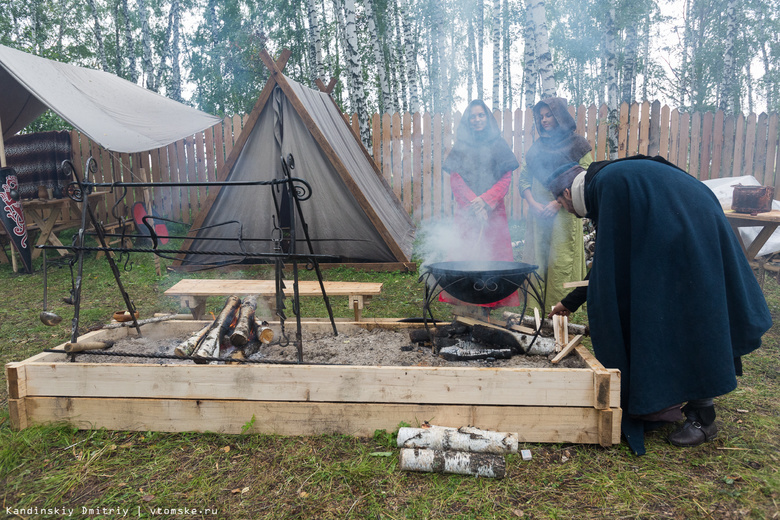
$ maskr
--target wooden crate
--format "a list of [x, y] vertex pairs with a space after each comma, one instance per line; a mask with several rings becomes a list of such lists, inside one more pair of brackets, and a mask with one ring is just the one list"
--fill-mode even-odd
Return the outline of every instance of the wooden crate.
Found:
[[[581, 345], [574, 353], [585, 361], [587, 368], [517, 368], [284, 365], [231, 365], [86, 363], [68, 362], [65, 355], [45, 352], [22, 361], [6, 364], [10, 414], [13, 427], [20, 430], [31, 425], [63, 421], [82, 429], [102, 428], [127, 431], [207, 431], [238, 434], [252, 421], [252, 432], [294, 435], [337, 433], [370, 437], [377, 428], [393, 432], [402, 421], [415, 426], [425, 421], [444, 426], [458, 427], [468, 425], [494, 430], [518, 432], [521, 442], [564, 442], [609, 445], [620, 443], [620, 371], [605, 368]], [[206, 323], [189, 320], [143, 325], [144, 336], [152, 338], [191, 333]], [[340, 334], [348, 334], [350, 327], [376, 327], [397, 328], [409, 326], [389, 319], [338, 324]], [[99, 330], [82, 336], [81, 340], [115, 340], [135, 332], [132, 328]], [[329, 327], [325, 322], [306, 322], [304, 328]]]

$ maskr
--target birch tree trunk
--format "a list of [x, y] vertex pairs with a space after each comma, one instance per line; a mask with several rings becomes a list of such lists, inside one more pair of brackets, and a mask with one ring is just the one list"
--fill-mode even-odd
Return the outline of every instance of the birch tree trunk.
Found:
[[393, 84], [396, 85], [395, 92], [397, 92], [395, 105], [398, 111], [405, 111], [409, 110], [409, 94], [408, 85], [406, 79], [407, 75], [406, 70], [406, 47], [404, 43], [404, 28], [401, 22], [401, 10], [398, 0], [392, 0], [392, 11], [389, 18], [392, 22], [389, 32], [395, 34], [395, 40], [392, 46], [391, 44], [392, 54], [390, 62], [391, 73], [393, 80]]
[[411, 24], [408, 15], [407, 7], [404, 0], [400, 0], [403, 7], [400, 13], [401, 19], [403, 26], [405, 50], [405, 58], [406, 64], [405, 76], [409, 92], [409, 112], [414, 113], [419, 112], [420, 106], [418, 88], [416, 78], [416, 64]]
[[502, 30], [503, 52], [502, 68], [503, 72], [503, 102], [502, 107], [504, 110], [513, 108], [511, 69], [511, 61], [510, 57], [511, 47], [510, 31], [511, 27], [510, 18], [509, 0], [504, 0], [503, 5], [503, 25]]
[[467, 66], [467, 98], [469, 102], [474, 99], [473, 97], [475, 76], [476, 60], [475, 61], [476, 56], [473, 17], [468, 12], [467, 37], [467, 50], [466, 54]]
[[606, 75], [605, 80], [607, 87], [608, 127], [608, 144], [610, 160], [617, 159], [618, 149], [618, 99], [617, 74], [615, 44], [616, 39], [615, 16], [615, 8], [611, 5], [607, 12], [607, 17], [605, 25], [605, 54], [604, 58]]
[[366, 108], [366, 103], [365, 94], [362, 77], [362, 70], [356, 30], [356, 19], [355, 4], [354, 0], [344, 0], [345, 28], [345, 39], [347, 44], [346, 53], [349, 74], [352, 78], [353, 90], [350, 94], [353, 109], [358, 115], [361, 140], [366, 146], [370, 146], [370, 130], [368, 124], [368, 116]]
[[138, 9], [141, 26], [142, 48], [143, 46], [142, 57], [142, 66], [143, 76], [146, 88], [154, 91], [156, 88], [154, 81], [151, 45], [151, 36], [149, 28], [148, 11], [147, 12], [146, 0], [138, 0]]
[[99, 18], [95, 2], [94, 0], [87, 0], [93, 16], [94, 24], [94, 29], [93, 29], [98, 49], [98, 58], [101, 65], [101, 69], [106, 72], [109, 72], [109, 68], [107, 62], [107, 60]]
[[535, 52], [537, 65], [541, 80], [541, 99], [556, 96], [557, 86], [554, 75], [551, 52], [549, 48], [549, 43], [548, 30], [546, 20], [546, 9], [544, 0], [531, 0], [531, 8], [534, 21], [536, 50]]
[[637, 45], [637, 31], [635, 22], [631, 22], [626, 29], [626, 33], [622, 81], [621, 98], [623, 102], [630, 104], [634, 101], [633, 89], [636, 69]]
[[319, 23], [317, 17], [317, 13], [315, 0], [307, 0], [308, 6], [308, 16], [310, 32], [310, 38], [312, 43], [313, 51], [311, 60], [314, 65], [313, 70], [315, 78], [320, 80], [326, 82], [323, 63], [322, 52], [322, 43]]
[[484, 56], [484, 0], [479, 0], [476, 2], [477, 16], [477, 54], [475, 62], [478, 66], [476, 70], [477, 97], [482, 100], [484, 100], [484, 76], [483, 72]]
[[62, 54], [63, 46], [63, 40], [65, 32], [66, 24], [66, 13], [68, 0], [60, 0], [59, 5], [59, 12], [60, 20], [58, 32], [57, 45], [57, 50], [58, 54]]
[[[433, 22], [429, 32], [430, 58], [430, 64], [428, 70], [429, 74], [431, 106], [434, 112], [441, 112], [440, 85], [440, 22], [441, 6], [437, 0], [431, 0], [431, 7], [432, 12], [431, 17]], [[404, 23], [407, 23], [405, 16]]]
[[679, 105], [684, 107], [687, 96], [688, 88], [688, 67], [689, 53], [692, 31], [691, 25], [692, 21], [691, 10], [691, 0], [685, 0], [684, 9], [684, 32], [682, 50], [679, 84]]
[[115, 0], [114, 9], [114, 31], [115, 65], [115, 75], [122, 78], [122, 65], [123, 61], [121, 49], [121, 44], [120, 31], [121, 29], [120, 16], [119, 12], [121, 0]]
[[493, 57], [493, 75], [492, 108], [495, 111], [501, 109], [500, 98], [501, 60], [500, 62], [501, 50], [501, 4], [500, 0], [493, 0], [492, 33]]
[[171, 90], [169, 96], [176, 101], [182, 101], [181, 90], [181, 75], [179, 59], [180, 53], [180, 36], [181, 14], [181, 5], [179, 0], [172, 0], [171, 8], [172, 16], [172, 31], [171, 54], [171, 67], [172, 71], [171, 78]]
[[[764, 66], [764, 77], [771, 77], [771, 64], [767, 48], [767, 42], [763, 42], [761, 46], [762, 59]], [[774, 85], [770, 82], [765, 82], [765, 96], [768, 110], [772, 110], [774, 99]]]
[[134, 40], [132, 34], [128, 4], [128, 0], [122, 0], [122, 7], [125, 24], [125, 31], [126, 53], [128, 60], [128, 71], [130, 75], [130, 79], [133, 83], [137, 83], [138, 75], [136, 68]]
[[730, 112], [733, 108], [734, 92], [734, 47], [736, 38], [737, 28], [736, 0], [729, 0], [726, 13], [727, 21], [727, 34], [724, 42], [723, 73], [719, 90], [719, 108], [725, 112]]
[[524, 52], [523, 88], [525, 99], [525, 108], [533, 107], [535, 103], [536, 88], [536, 78], [538, 74], [536, 67], [535, 54], [535, 30], [531, 8], [531, 4], [527, 2], [525, 11]]
[[168, 25], [167, 25], [163, 42], [163, 49], [160, 58], [160, 62], [155, 79], [154, 85], [155, 87], [155, 91], [159, 91], [166, 68], [166, 62], [168, 59], [170, 51], [170, 47], [169, 43], [170, 41], [173, 23], [173, 9], [170, 9], [168, 17]]
[[383, 49], [384, 45], [384, 38], [380, 38], [377, 28], [377, 15], [374, 3], [370, 0], [366, 0], [366, 8], [368, 12], [368, 29], [373, 45], [374, 54], [382, 96], [381, 97], [381, 105], [384, 112], [395, 112], [395, 108], [388, 81]]

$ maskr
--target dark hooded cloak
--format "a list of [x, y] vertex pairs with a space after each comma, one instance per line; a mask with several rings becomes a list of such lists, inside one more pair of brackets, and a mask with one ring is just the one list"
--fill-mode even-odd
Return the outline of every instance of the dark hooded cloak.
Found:
[[[549, 176], [558, 168], [568, 163], [577, 162], [591, 150], [591, 146], [585, 138], [576, 134], [576, 123], [567, 108], [567, 101], [562, 98], [547, 98], [536, 104], [533, 109], [534, 120], [539, 136], [526, 154], [526, 164], [529, 171], [533, 176], [546, 185]], [[542, 107], [548, 107], [558, 123], [558, 127], [549, 132], [542, 129], [540, 111]]]
[[622, 430], [633, 452], [644, 454], [644, 422], [636, 418], [687, 401], [721, 396], [736, 388], [741, 366], [738, 358], [758, 348], [772, 321], [764, 296], [715, 195], [706, 185], [664, 160], [646, 158], [593, 163], [586, 174], [584, 191], [588, 217], [597, 225], [598, 237], [587, 291], [588, 317], [595, 355], [606, 367], [621, 369]]
[[[458, 173], [473, 192], [478, 196], [488, 190], [505, 174], [518, 168], [519, 164], [514, 154], [501, 135], [496, 121], [488, 107], [480, 100], [474, 100], [468, 106], [462, 117], [456, 132], [456, 141], [452, 149], [442, 164], [442, 169], [448, 173]], [[481, 132], [473, 132], [469, 123], [469, 115], [472, 107], [478, 105], [484, 109], [487, 116], [487, 127]]]

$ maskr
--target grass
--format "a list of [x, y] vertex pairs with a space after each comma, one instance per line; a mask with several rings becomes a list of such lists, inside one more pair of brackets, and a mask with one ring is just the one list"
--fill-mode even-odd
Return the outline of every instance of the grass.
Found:
[[[745, 372], [736, 391], [715, 401], [721, 430], [718, 440], [693, 449], [676, 449], [664, 441], [668, 429], [648, 434], [646, 456], [634, 457], [624, 444], [609, 448], [564, 444], [526, 444], [534, 458], [526, 463], [518, 456], [507, 457], [507, 478], [498, 480], [448, 475], [400, 472], [391, 432], [378, 431], [372, 439], [334, 435], [291, 437], [256, 434], [233, 435], [159, 432], [79, 431], [64, 425], [35, 426], [19, 432], [10, 429], [4, 371], [0, 393], [0, 496], [3, 515], [13, 518], [65, 518], [53, 508], [74, 509], [72, 518], [120, 518], [126, 509], [130, 518], [345, 519], [483, 519], [487, 518], [616, 519], [628, 518], [719, 519], [768, 519], [780, 517], [780, 367], [778, 363], [780, 326], [775, 325], [764, 338], [764, 348], [744, 358]], [[14, 274], [8, 265], [0, 265], [0, 277], [6, 288], [0, 312], [0, 361], [19, 361], [69, 339], [73, 308], [61, 302], [70, 289], [70, 270], [66, 264], [49, 270], [49, 308], [63, 317], [61, 325], [47, 329], [37, 318], [42, 306], [42, 274]], [[327, 280], [382, 281], [384, 292], [363, 309], [366, 317], [420, 317], [423, 293], [415, 273], [370, 273], [338, 268], [324, 271]], [[132, 271], [122, 271], [122, 280], [143, 317], [180, 310], [177, 301], [162, 296], [163, 291], [188, 274], [165, 273], [158, 277], [151, 259], [135, 255]], [[106, 261], [88, 258], [85, 263], [81, 333], [100, 326], [124, 306]], [[774, 318], [780, 316], [780, 285], [770, 278], [763, 287]], [[228, 273], [204, 272], [196, 276], [240, 278], [268, 275], [263, 268], [249, 268]], [[314, 298], [302, 302], [303, 316], [325, 316], [324, 306]], [[345, 299], [333, 298], [336, 317], [350, 317]], [[446, 309], [436, 306], [437, 318], [446, 316]], [[213, 311], [222, 303], [216, 298], [208, 307]], [[247, 432], [254, 419], [247, 417]]]

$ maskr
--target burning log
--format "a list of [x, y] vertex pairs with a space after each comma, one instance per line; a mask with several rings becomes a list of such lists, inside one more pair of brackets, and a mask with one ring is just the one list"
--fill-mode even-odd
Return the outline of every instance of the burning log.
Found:
[[427, 428], [419, 428], [403, 427], [399, 429], [397, 437], [397, 447], [402, 448], [425, 448], [437, 450], [446, 450], [463, 451], [475, 453], [486, 453], [501, 454], [518, 452], [518, 433], [488, 431], [469, 426], [458, 428], [431, 426]]
[[476, 324], [472, 327], [471, 336], [473, 341], [484, 344], [510, 348], [516, 352], [520, 352], [530, 355], [546, 355], [555, 351], [555, 343], [554, 339], [514, 332], [500, 327]]
[[402, 448], [399, 453], [400, 469], [408, 471], [447, 473], [471, 475], [494, 478], [503, 478], [506, 473], [506, 466], [504, 456], [485, 453], [452, 452], [428, 449], [408, 448]]
[[[531, 327], [535, 326], [534, 317], [528, 316], [510, 312], [504, 312], [503, 317], [509, 327], [516, 324]], [[585, 336], [589, 336], [589, 328], [587, 325], [583, 325], [568, 323], [568, 331], [570, 335], [576, 335], [580, 334]], [[541, 323], [542, 330], [553, 330], [553, 325], [552, 321], [548, 319], [544, 319]]]
[[238, 320], [233, 333], [230, 337], [230, 342], [236, 346], [244, 346], [249, 340], [255, 320], [255, 311], [256, 311], [258, 295], [252, 295], [246, 297], [241, 304], [238, 315]]
[[114, 341], [87, 341], [89, 342], [73, 343], [66, 343], [64, 347], [64, 351], [69, 353], [73, 353], [85, 351], [90, 350], [97, 350], [108, 349], [114, 345]]
[[212, 322], [183, 342], [174, 349], [175, 356], [184, 357], [191, 356], [195, 350], [200, 344], [202, 340], [212, 327], [214, 322]]
[[[228, 298], [224, 307], [201, 342], [199, 347], [194, 354], [195, 357], [214, 357], [218, 355], [222, 337], [226, 335], [237, 311], [242, 301], [238, 297], [233, 295]], [[206, 363], [206, 361], [196, 360], [196, 362], [201, 364]]]
[[258, 341], [256, 342], [251, 342], [246, 344], [243, 349], [243, 353], [247, 358], [257, 353], [260, 347], [264, 344], [268, 344], [273, 341], [274, 335], [273, 330], [269, 327], [267, 322], [255, 319], [254, 322], [254, 331]]

